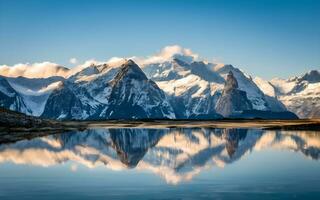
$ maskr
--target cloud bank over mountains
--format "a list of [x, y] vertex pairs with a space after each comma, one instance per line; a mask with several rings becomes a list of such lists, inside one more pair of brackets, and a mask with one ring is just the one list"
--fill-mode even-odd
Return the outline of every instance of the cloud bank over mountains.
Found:
[[136, 57], [132, 57], [132, 59], [140, 65], [144, 66], [145, 65], [153, 63], [162, 63], [167, 61], [174, 57], [179, 58], [179, 59], [189, 63], [198, 59], [199, 57], [199, 55], [193, 52], [192, 51], [191, 49], [180, 47], [182, 46], [177, 45], [173, 45], [171, 46], [167, 46], [162, 49], [161, 50], [160, 52], [148, 57], [144, 58]]
[[[22, 76], [28, 78], [47, 78], [53, 76], [61, 76], [66, 78], [82, 70], [83, 69], [92, 65], [107, 64], [113, 66], [115, 66], [125, 62], [126, 59], [131, 59], [135, 61], [138, 65], [142, 67], [148, 64], [155, 63], [162, 63], [167, 61], [174, 57], [178, 58], [186, 62], [191, 62], [197, 60], [199, 57], [199, 55], [195, 53], [190, 49], [182, 47], [178, 45], [174, 45], [170, 46], [166, 46], [157, 53], [153, 55], [145, 57], [140, 57], [134, 56], [126, 58], [113, 57], [106, 61], [100, 61], [92, 59], [86, 61], [76, 66], [71, 68], [63, 67], [59, 64], [48, 61], [30, 64], [31, 63], [22, 63], [16, 64], [12, 66], [4, 65], [0, 65], [0, 75], [8, 77], [17, 77]], [[72, 58], [68, 61], [72, 64], [77, 64], [78, 60], [76, 58]]]
[[66, 73], [70, 70], [66, 68], [58, 65], [59, 64], [45, 61], [47, 62], [28, 64], [30, 63], [22, 64], [18, 64], [11, 66], [4, 65], [0, 65], [0, 75], [10, 77], [16, 77], [23, 76], [29, 78], [46, 78], [52, 76], [65, 76]]

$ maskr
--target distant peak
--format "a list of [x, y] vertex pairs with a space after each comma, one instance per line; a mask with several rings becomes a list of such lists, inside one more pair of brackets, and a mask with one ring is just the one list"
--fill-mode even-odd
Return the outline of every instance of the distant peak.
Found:
[[218, 64], [220, 65], [216, 65], [214, 68], [215, 71], [219, 72], [226, 73], [230, 71], [235, 70], [235, 67], [233, 65], [229, 64]]
[[320, 71], [316, 70], [310, 70], [309, 72], [304, 75], [307, 76], [305, 75], [313, 76], [320, 76]]
[[138, 65], [131, 59], [130, 59], [126, 60], [127, 61], [123, 64], [126, 65]]
[[207, 64], [203, 61], [193, 61], [192, 64], [195, 64], [203, 66]]
[[133, 60], [129, 59], [125, 61], [125, 62], [122, 66], [122, 70], [128, 71], [128, 73], [130, 68], [130, 71], [134, 72], [143, 73], [143, 71], [141, 69]]
[[313, 73], [319, 74], [320, 72], [319, 70], [311, 70], [307, 73], [311, 74], [315, 74]]
[[184, 61], [177, 58], [174, 58], [173, 61], [179, 65], [182, 66], [188, 66], [189, 64]]
[[127, 59], [123, 65], [122, 63], [121, 69], [115, 78], [115, 79], [120, 80], [126, 77], [132, 79], [148, 80], [147, 79], [147, 78], [143, 71], [141, 69], [133, 60], [129, 59], [128, 60]]
[[317, 70], [312, 70], [302, 76], [300, 79], [303, 80], [307, 81], [311, 83], [315, 82], [319, 82], [320, 80], [320, 72]]

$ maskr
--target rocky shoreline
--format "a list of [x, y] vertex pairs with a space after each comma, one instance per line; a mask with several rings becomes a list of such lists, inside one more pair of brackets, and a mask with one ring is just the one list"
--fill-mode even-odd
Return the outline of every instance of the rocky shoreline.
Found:
[[209, 120], [148, 120], [150, 119], [142, 120], [114, 120], [92, 121], [61, 121], [38, 118], [2, 108], [0, 108], [0, 138], [5, 134], [3, 133], [16, 132], [39, 132], [37, 133], [46, 132], [65, 132], [75, 130], [84, 130], [90, 128], [164, 128], [257, 128], [262, 129], [285, 130], [320, 130], [320, 119], [308, 119], [286, 120], [267, 120], [251, 119], [253, 120], [235, 119]]

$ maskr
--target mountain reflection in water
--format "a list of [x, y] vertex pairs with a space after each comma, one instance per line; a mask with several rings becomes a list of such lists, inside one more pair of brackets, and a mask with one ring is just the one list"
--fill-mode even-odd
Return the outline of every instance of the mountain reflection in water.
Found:
[[288, 131], [266, 131], [258, 129], [208, 129], [204, 128], [168, 129], [151, 129], [129, 128], [105, 129], [91, 129], [80, 132], [71, 132], [36, 138], [31, 140], [24, 140], [9, 144], [0, 144], [0, 165], [7, 162], [11, 162], [15, 164], [27, 164], [46, 167], [57, 165], [70, 161], [81, 164], [90, 168], [94, 168], [98, 166], [104, 166], [109, 169], [116, 170], [121, 170], [132, 168], [141, 170], [150, 171], [164, 178], [167, 183], [174, 184], [190, 180], [202, 171], [206, 169], [217, 167], [222, 168], [227, 165], [232, 164], [243, 157], [255, 151], [265, 149], [290, 150], [301, 154], [311, 159], [318, 160], [320, 151], [320, 134], [316, 132]]

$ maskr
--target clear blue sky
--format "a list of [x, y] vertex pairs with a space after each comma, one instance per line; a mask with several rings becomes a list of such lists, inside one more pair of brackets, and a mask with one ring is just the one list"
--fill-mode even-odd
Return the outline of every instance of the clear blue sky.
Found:
[[27, 0], [23, 1], [11, 0], [0, 0], [0, 64], [6, 64], [11, 65], [17, 63], [50, 61], [69, 66], [68, 60], [73, 57], [81, 61], [93, 58], [104, 61], [113, 56], [141, 56], [150, 55], [158, 51], [164, 46], [176, 44], [189, 48], [204, 57], [210, 59], [214, 58], [222, 62], [231, 64], [244, 70], [250, 74], [268, 78], [275, 76], [284, 77], [302, 73], [311, 69], [320, 69], [320, 0], [264, 0], [215, 1], [187, 0], [183, 1], [173, 0], [152, 1], [134, 0], [103, 1], [91, 0], [50, 0]]

